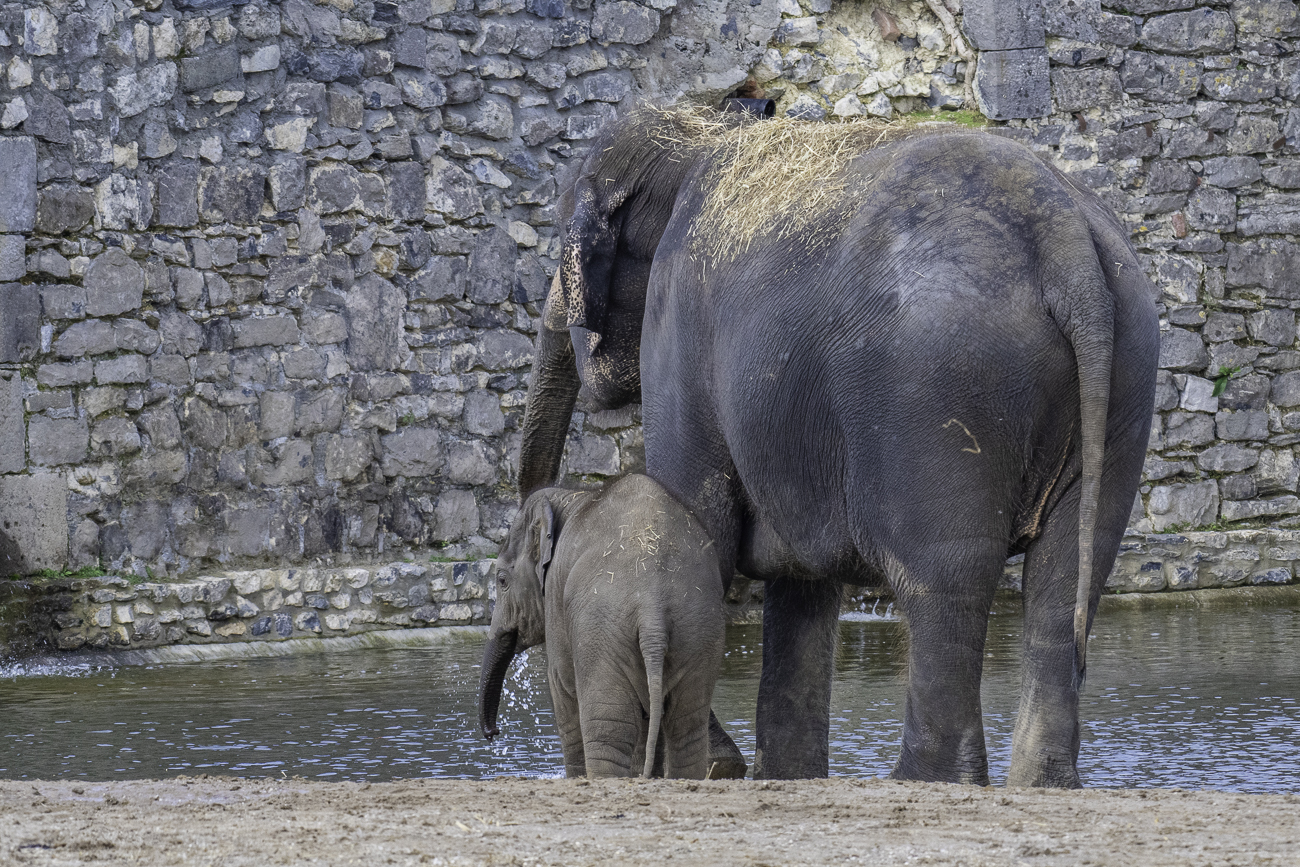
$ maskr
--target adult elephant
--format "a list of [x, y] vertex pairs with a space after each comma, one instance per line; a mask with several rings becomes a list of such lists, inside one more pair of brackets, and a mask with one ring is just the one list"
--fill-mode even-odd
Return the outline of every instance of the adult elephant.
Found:
[[766, 581], [763, 666], [757, 710], [756, 778], [826, 776], [832, 662], [842, 584], [888, 584], [909, 628], [907, 700], [896, 778], [988, 784], [979, 684], [988, 614], [1006, 557], [1024, 551], [1025, 655], [1009, 784], [1078, 787], [1079, 705], [1088, 630], [1131, 508], [1148, 439], [1159, 337], [1152, 292], [1121, 226], [1100, 200], [1012, 140], [980, 132], [747, 120], [741, 116], [643, 108], [614, 123], [591, 150], [561, 205], [566, 241], [539, 332], [524, 424], [519, 487], [525, 494], [556, 477], [579, 385], [604, 409], [642, 399], [647, 471], [701, 518], [717, 543], [722, 569]]

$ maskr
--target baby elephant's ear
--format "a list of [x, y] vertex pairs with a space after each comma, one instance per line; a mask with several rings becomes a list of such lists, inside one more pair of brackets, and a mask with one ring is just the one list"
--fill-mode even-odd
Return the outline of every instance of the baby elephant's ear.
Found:
[[537, 521], [539, 540], [538, 548], [539, 554], [536, 570], [543, 594], [545, 587], [546, 572], [551, 562], [555, 543], [554, 522], [554, 514], [550, 502], [544, 500]]

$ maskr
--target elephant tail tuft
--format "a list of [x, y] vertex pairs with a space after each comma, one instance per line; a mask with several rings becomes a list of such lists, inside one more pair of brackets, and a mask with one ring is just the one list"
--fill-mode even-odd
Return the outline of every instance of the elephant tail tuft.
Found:
[[649, 719], [646, 746], [646, 754], [643, 774], [644, 778], [650, 778], [653, 773], [662, 719], [663, 703], [663, 667], [664, 655], [661, 632], [651, 639], [643, 633], [640, 644], [647, 676], [649, 699]]

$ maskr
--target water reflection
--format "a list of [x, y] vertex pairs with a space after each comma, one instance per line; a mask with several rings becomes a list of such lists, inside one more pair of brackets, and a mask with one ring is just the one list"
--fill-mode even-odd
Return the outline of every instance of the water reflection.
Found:
[[[6, 710], [0, 745], [0, 777], [118, 779], [202, 773], [370, 780], [424, 776], [559, 775], [563, 766], [546, 685], [544, 650], [534, 649], [510, 670], [500, 711], [503, 736], [490, 745], [477, 733], [475, 707], [480, 641], [458, 640], [430, 647], [128, 668], [98, 668], [81, 663], [60, 671], [11, 668], [0, 673], [0, 706]], [[1084, 744], [1079, 769], [1092, 786], [1174, 786], [1249, 791], [1300, 791], [1300, 607], [1108, 612], [1091, 642], [1089, 680], [1081, 710]], [[878, 777], [888, 773], [898, 752], [905, 684], [899, 623], [877, 617], [842, 623], [832, 698], [831, 773]], [[983, 695], [991, 769], [995, 782], [1006, 778], [1019, 682], [1020, 616], [1013, 612], [996, 615], [990, 626]], [[732, 628], [714, 707], [748, 757], [754, 753], [753, 714], [761, 664], [761, 631], [756, 627]]]

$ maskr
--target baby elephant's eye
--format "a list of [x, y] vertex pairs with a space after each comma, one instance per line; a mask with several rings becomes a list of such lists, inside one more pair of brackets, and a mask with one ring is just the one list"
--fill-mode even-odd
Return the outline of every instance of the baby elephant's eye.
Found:
[[497, 582], [500, 588], [504, 590], [508, 588], [508, 581], [505, 575], [502, 574], [498, 576]]

